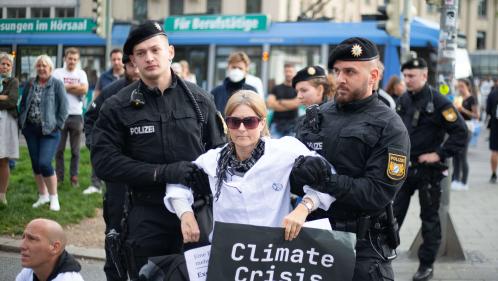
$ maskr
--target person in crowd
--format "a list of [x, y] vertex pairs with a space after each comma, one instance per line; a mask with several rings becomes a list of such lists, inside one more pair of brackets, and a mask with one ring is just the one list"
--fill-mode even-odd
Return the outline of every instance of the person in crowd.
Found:
[[212, 96], [213, 94], [215, 104], [218, 111], [224, 112], [225, 107], [228, 100], [234, 93], [240, 90], [250, 90], [257, 91], [254, 87], [247, 84], [246, 79], [248, 68], [250, 64], [250, 60], [246, 53], [242, 52], [235, 52], [230, 55], [228, 59], [228, 65], [226, 75], [227, 77], [223, 80], [222, 84], [214, 88], [211, 92]]
[[190, 72], [190, 70], [189, 63], [185, 60], [180, 60], [179, 63], [181, 66], [182, 71], [180, 76], [186, 81], [196, 84], [197, 82], [195, 74]]
[[374, 89], [377, 93], [378, 96], [380, 100], [390, 108], [394, 111], [396, 107], [396, 103], [394, 99], [385, 91], [380, 87], [380, 81], [383, 79], [384, 67], [383, 63], [379, 60], [378, 63], [378, 67], [380, 72], [380, 76], [378, 80], [377, 79], [377, 83], [374, 88]]
[[122, 62], [123, 53], [120, 48], [116, 48], [111, 50], [110, 55], [111, 68], [100, 75], [95, 86], [93, 94], [93, 101], [99, 96], [101, 92], [106, 86], [122, 77], [124, 74], [124, 66]]
[[67, 238], [61, 225], [54, 220], [38, 218], [30, 221], [23, 232], [20, 249], [21, 253], [21, 263], [23, 268], [16, 278], [16, 281], [31, 281], [35, 280], [44, 281], [84, 281], [80, 273], [82, 267], [77, 260], [70, 254], [65, 249], [67, 242]]
[[266, 98], [265, 95], [263, 84], [261, 78], [258, 77], [249, 73], [249, 64], [248, 67], [248, 71], [246, 77], [246, 84], [247, 84], [255, 88], [257, 93], [264, 99]]
[[124, 247], [129, 261], [127, 269], [131, 279], [137, 278], [139, 269], [147, 262], [147, 257], [181, 253], [183, 245], [178, 217], [165, 210], [163, 200], [165, 183], [178, 183], [187, 184], [195, 171], [196, 167], [191, 161], [207, 150], [225, 143], [222, 121], [208, 93], [192, 83], [184, 81], [171, 71], [170, 67], [174, 54], [174, 48], [170, 45], [166, 34], [157, 22], [146, 21], [131, 30], [124, 44], [124, 55], [130, 56], [131, 62], [139, 68], [140, 80], [132, 83], [104, 102], [92, 133], [91, 161], [98, 176], [107, 182], [126, 183], [131, 199], [126, 206], [128, 215], [125, 224], [127, 235], [124, 239]]
[[[328, 62], [328, 68], [334, 75], [337, 88], [334, 99], [321, 105], [312, 117], [306, 114], [305, 120], [297, 129], [296, 136], [299, 140], [312, 148], [325, 158], [327, 162], [318, 157], [308, 156], [293, 168], [290, 175], [293, 192], [298, 195], [302, 194], [302, 186], [308, 185], [337, 199], [326, 213], [334, 230], [356, 233], [356, 260], [353, 281], [378, 280], [395, 280], [390, 260], [396, 256], [395, 249], [399, 242], [396, 238], [396, 224], [392, 216], [392, 201], [405, 180], [410, 146], [408, 132], [397, 114], [383, 104], [373, 90], [380, 75], [378, 67], [379, 54], [376, 45], [368, 39], [353, 37], [343, 41], [331, 52]], [[338, 173], [332, 175], [329, 162], [334, 166]]]
[[283, 136], [293, 136], [298, 114], [298, 108], [300, 104], [300, 100], [297, 98], [297, 94], [292, 84], [292, 79], [296, 73], [295, 65], [286, 63], [284, 66], [284, 82], [274, 87], [268, 96], [267, 101], [268, 108], [274, 111], [270, 127], [271, 136], [274, 138], [279, 138]]
[[388, 82], [385, 88], [385, 90], [394, 100], [397, 104], [398, 98], [401, 96], [405, 93], [406, 89], [404, 81], [399, 78], [398, 76], [394, 75], [390, 77]]
[[333, 97], [333, 90], [329, 82], [326, 72], [322, 67], [318, 66], [308, 66], [298, 71], [292, 79], [292, 86], [296, 91], [297, 97], [301, 104], [307, 107], [315, 104], [320, 105], [328, 100]]
[[14, 61], [11, 55], [4, 53], [0, 53], [0, 204], [7, 204], [6, 194], [9, 182], [10, 171], [9, 160], [15, 159], [19, 159], [19, 144], [17, 118], [18, 114], [17, 109], [17, 105], [19, 81], [15, 78], [11, 77], [12, 73], [12, 69]]
[[60, 208], [57, 191], [57, 178], [51, 163], [60, 140], [61, 135], [61, 131], [68, 115], [68, 104], [66, 91], [63, 82], [51, 75], [54, 68], [53, 63], [49, 56], [45, 55], [40, 55], [35, 60], [36, 79], [30, 81], [23, 91], [20, 104], [19, 125], [26, 140], [36, 184], [39, 192], [39, 198], [32, 206], [36, 208], [50, 202], [50, 210], [59, 212]]
[[82, 69], [77, 68], [80, 58], [79, 50], [75, 48], [66, 48], [64, 59], [65, 67], [54, 70], [53, 75], [56, 79], [62, 80], [67, 94], [68, 108], [68, 116], [62, 129], [60, 141], [56, 153], [56, 172], [59, 183], [63, 183], [64, 179], [65, 171], [64, 154], [68, 137], [71, 151], [70, 170], [70, 179], [72, 187], [79, 187], [79, 183], [78, 179], [81, 139], [83, 131], [83, 99], [88, 90], [88, 82], [86, 74]]
[[410, 134], [411, 147], [410, 156], [410, 167], [407, 179], [396, 197], [394, 208], [396, 217], [401, 226], [405, 218], [410, 202], [411, 196], [418, 190], [420, 209], [420, 217], [422, 221], [422, 236], [423, 242], [418, 250], [419, 268], [413, 277], [414, 281], [430, 280], [433, 275], [433, 267], [441, 240], [441, 227], [439, 217], [439, 209], [441, 193], [441, 181], [446, 175], [445, 160], [454, 156], [465, 148], [468, 138], [467, 128], [463, 119], [449, 99], [440, 94], [428, 84], [428, 66], [425, 60], [416, 57], [403, 64], [401, 68], [408, 91], [398, 99], [397, 110]]
[[183, 72], [182, 65], [178, 62], [173, 62], [171, 65], [171, 69], [173, 70], [176, 75], [182, 78]]
[[[138, 69], [130, 60], [128, 55], [123, 55], [123, 63], [125, 66], [125, 72], [124, 77], [108, 85], [94, 101], [85, 115], [85, 121], [84, 125], [85, 131], [86, 146], [91, 150], [92, 144], [92, 134], [95, 123], [98, 118], [100, 110], [105, 100], [116, 94], [121, 90], [133, 82], [140, 79]], [[124, 209], [126, 187], [123, 183], [111, 182], [106, 182], [106, 191], [104, 195], [103, 206], [103, 213], [104, 221], [106, 226], [105, 231], [106, 236], [113, 228], [117, 233], [122, 233], [121, 222], [123, 217]], [[111, 259], [111, 255], [109, 250], [111, 246], [108, 240], [105, 241], [106, 260], [104, 266], [104, 271], [108, 281], [115, 280], [127, 280], [126, 276], [120, 277]], [[102, 191], [100, 186], [92, 185], [83, 192], [84, 194], [101, 193]]]
[[[491, 171], [490, 183], [497, 183], [497, 177], [496, 172], [498, 164], [498, 87], [496, 85], [489, 94], [487, 98], [486, 105], [486, 112], [489, 117], [488, 126], [490, 130], [489, 139], [489, 147], [491, 151], [490, 163]], [[497, 85], [498, 85], [498, 78], [497, 81]]]
[[[308, 150], [306, 146], [293, 137], [286, 137], [278, 139], [270, 139], [266, 121], [267, 111], [264, 101], [256, 92], [248, 90], [241, 90], [230, 97], [225, 110], [226, 122], [228, 129], [229, 143], [222, 147], [211, 150], [200, 156], [194, 161], [207, 175], [206, 183], [210, 183], [204, 192], [214, 195], [213, 204], [213, 213], [214, 221], [276, 227], [285, 226], [285, 240], [291, 240], [296, 238], [309, 213], [320, 207], [326, 210], [333, 201], [332, 197], [326, 194], [320, 194], [309, 188], [300, 204], [292, 212], [289, 175], [296, 159], [301, 155], [313, 155], [312, 151]], [[175, 213], [180, 218], [184, 242], [197, 242], [200, 236], [200, 232], [191, 206], [194, 200], [193, 195], [185, 186], [177, 185], [168, 185], [164, 199], [167, 209]]]
[[458, 103], [455, 105], [460, 114], [461, 114], [467, 125], [468, 133], [468, 138], [464, 150], [458, 152], [453, 158], [453, 171], [451, 187], [452, 190], [468, 190], [468, 182], [469, 166], [467, 158], [468, 147], [470, 139], [472, 136], [474, 126], [472, 120], [479, 120], [479, 108], [477, 100], [472, 93], [470, 81], [466, 79], [459, 79], [457, 83], [457, 87], [460, 98]]

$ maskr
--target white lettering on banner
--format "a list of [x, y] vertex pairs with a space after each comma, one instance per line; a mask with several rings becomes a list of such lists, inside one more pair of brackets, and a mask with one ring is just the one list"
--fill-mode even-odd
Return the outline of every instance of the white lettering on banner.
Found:
[[130, 128], [130, 135], [137, 135], [146, 134], [150, 134], [155, 132], [155, 127], [152, 125], [148, 126], [142, 126], [134, 127]]

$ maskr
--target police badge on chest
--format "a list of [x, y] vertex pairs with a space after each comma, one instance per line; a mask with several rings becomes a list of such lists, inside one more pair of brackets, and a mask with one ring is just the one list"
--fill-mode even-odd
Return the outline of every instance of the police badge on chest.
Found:
[[130, 136], [137, 135], [150, 134], [155, 133], [155, 129], [154, 125], [147, 125], [143, 126], [136, 126], [129, 128], [130, 130]]

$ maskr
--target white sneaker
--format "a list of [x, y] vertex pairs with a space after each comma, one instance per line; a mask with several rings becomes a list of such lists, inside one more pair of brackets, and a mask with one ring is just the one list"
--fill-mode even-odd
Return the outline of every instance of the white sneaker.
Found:
[[49, 196], [47, 195], [39, 195], [39, 197], [37, 201], [32, 205], [33, 208], [37, 208], [41, 206], [50, 202]]
[[50, 210], [53, 211], [58, 211], [60, 210], [60, 206], [58, 198], [58, 196], [56, 195], [52, 196], [49, 197], [51, 197], [50, 200]]
[[461, 183], [461, 189], [459, 190], [465, 191], [469, 190], [469, 188], [468, 184], [465, 184]]
[[102, 193], [101, 189], [98, 188], [92, 185], [90, 186], [82, 192], [84, 193], [82, 194], [89, 195], [87, 194], [100, 193], [98, 194]]
[[462, 183], [458, 181], [452, 181], [451, 186], [451, 190], [459, 191], [462, 190]]

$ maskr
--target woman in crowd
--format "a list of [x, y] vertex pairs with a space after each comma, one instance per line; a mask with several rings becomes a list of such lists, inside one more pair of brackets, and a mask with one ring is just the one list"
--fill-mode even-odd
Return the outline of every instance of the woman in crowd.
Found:
[[451, 188], [454, 190], [468, 190], [468, 182], [467, 184], [469, 169], [467, 155], [469, 142], [472, 135], [473, 127], [472, 119], [479, 120], [479, 108], [476, 97], [472, 94], [470, 81], [466, 79], [458, 79], [457, 88], [461, 99], [456, 105], [458, 110], [468, 125], [469, 130], [467, 144], [461, 152], [453, 157], [453, 165], [454, 169], [452, 179], [452, 183]]
[[17, 79], [11, 77], [13, 64], [13, 58], [11, 55], [4, 53], [0, 53], [0, 204], [7, 204], [6, 194], [9, 181], [10, 170], [9, 165], [9, 159], [15, 159], [19, 158], [19, 145], [17, 119], [17, 104], [19, 83]]
[[180, 64], [182, 69], [182, 73], [180, 76], [185, 80], [191, 82], [195, 84], [197, 83], [195, 74], [191, 73], [190, 71], [188, 62], [185, 60], [180, 60], [179, 63]]
[[406, 88], [403, 80], [401, 80], [398, 76], [394, 75], [390, 77], [390, 78], [385, 89], [386, 92], [396, 101], [402, 95], [406, 92]]
[[[296, 158], [300, 156], [314, 154], [296, 139], [291, 137], [284, 137], [280, 139], [270, 139], [266, 119], [267, 110], [264, 101], [255, 91], [243, 90], [236, 93], [229, 99], [225, 110], [226, 122], [228, 129], [229, 143], [223, 147], [211, 150], [200, 156], [195, 162], [208, 175], [211, 193], [214, 194], [213, 215], [215, 221], [285, 228], [285, 239], [290, 240], [294, 239], [298, 234], [309, 213], [317, 208], [328, 209], [333, 200], [331, 196], [317, 192], [309, 188], [305, 187], [306, 194], [300, 204], [292, 211], [290, 199], [290, 188], [289, 175]], [[193, 195], [189, 190], [180, 185], [168, 185], [164, 199], [166, 207], [172, 212], [176, 213], [181, 220], [182, 233], [185, 242], [193, 242], [198, 241], [200, 235], [198, 226], [190, 206], [193, 202]]]
[[51, 75], [54, 68], [52, 60], [46, 55], [40, 55], [35, 61], [36, 78], [28, 83], [23, 92], [20, 108], [20, 112], [19, 125], [26, 140], [30, 156], [36, 184], [38, 188], [39, 196], [38, 200], [33, 205], [33, 209], [50, 202], [50, 210], [59, 212], [60, 208], [57, 192], [57, 179], [51, 163], [54, 157], [56, 149], [60, 139], [60, 132], [68, 115], [66, 93], [63, 82], [55, 78]]
[[333, 98], [334, 93], [334, 89], [330, 83], [325, 71], [322, 67], [318, 66], [309, 66], [304, 68], [297, 72], [292, 81], [292, 85], [296, 90], [298, 99], [300, 99], [302, 104], [307, 107], [314, 104], [321, 104], [329, 99]]

